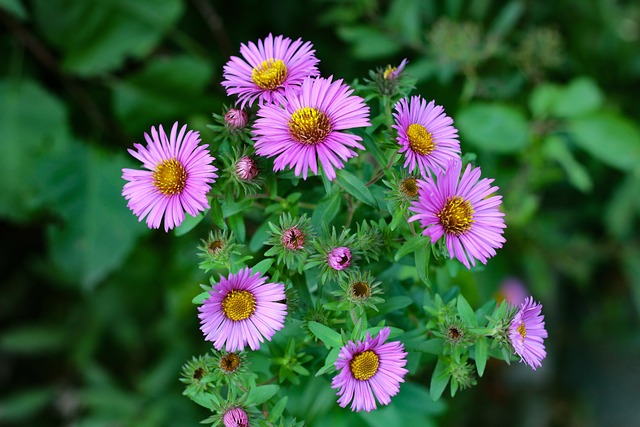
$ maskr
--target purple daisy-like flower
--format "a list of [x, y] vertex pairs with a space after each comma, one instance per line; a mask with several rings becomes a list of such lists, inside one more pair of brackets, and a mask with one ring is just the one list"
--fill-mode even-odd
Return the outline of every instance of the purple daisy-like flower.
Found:
[[169, 138], [161, 125], [157, 132], [155, 127], [151, 127], [151, 137], [145, 132], [146, 148], [140, 144], [133, 144], [136, 150], [128, 149], [129, 153], [143, 164], [144, 170], [124, 168], [122, 178], [128, 181], [123, 188], [122, 194], [128, 202], [127, 205], [140, 220], [146, 217], [146, 222], [149, 228], [159, 228], [163, 215], [165, 232], [179, 225], [184, 221], [185, 211], [194, 217], [209, 207], [207, 196], [211, 183], [215, 182], [217, 168], [211, 164], [214, 159], [207, 149], [208, 145], [199, 145], [200, 141], [199, 131], [186, 131], [187, 127], [185, 124], [178, 133], [178, 122], [173, 125]]
[[437, 170], [435, 179], [431, 177], [419, 181], [419, 196], [417, 201], [412, 202], [410, 208], [416, 214], [409, 218], [409, 221], [419, 220], [424, 230], [422, 235], [429, 236], [434, 243], [445, 234], [446, 245], [451, 258], [455, 257], [468, 268], [478, 260], [484, 264], [496, 254], [495, 248], [501, 248], [505, 240], [502, 235], [506, 226], [504, 222], [504, 213], [500, 212], [501, 196], [489, 196], [498, 190], [498, 187], [491, 187], [492, 179], [485, 178], [480, 180], [481, 171], [480, 167], [472, 168], [469, 164], [460, 178], [462, 161], [458, 158], [451, 161], [445, 171]]
[[458, 158], [461, 151], [456, 128], [452, 126], [453, 120], [445, 114], [442, 106], [436, 106], [434, 101], [428, 102], [419, 96], [412, 96], [409, 102], [405, 97], [396, 103], [394, 112], [395, 124], [391, 126], [398, 131], [397, 141], [401, 146], [399, 153], [405, 153], [405, 160], [404, 167], [408, 167], [411, 173], [417, 166], [425, 179], [430, 175], [430, 171], [434, 172], [445, 168], [449, 161], [454, 158]]
[[224, 347], [227, 352], [243, 350], [247, 343], [252, 350], [258, 350], [264, 339], [271, 340], [275, 332], [283, 328], [287, 311], [286, 304], [279, 302], [285, 299], [284, 285], [279, 283], [266, 283], [268, 277], [262, 277], [260, 272], [254, 273], [247, 267], [235, 274], [231, 274], [226, 278], [221, 276], [220, 281], [214, 285], [209, 297], [199, 308], [199, 317], [201, 321], [201, 328], [206, 340], [214, 342], [214, 347], [219, 350]]
[[515, 352], [525, 364], [530, 366], [534, 370], [541, 365], [541, 361], [546, 357], [546, 353], [543, 339], [549, 337], [545, 327], [544, 317], [541, 313], [542, 305], [534, 302], [533, 297], [529, 296], [520, 306], [520, 310], [515, 315], [510, 324], [508, 334], [510, 341], [514, 348]]
[[344, 270], [351, 265], [352, 258], [352, 254], [349, 248], [345, 247], [337, 247], [330, 251], [327, 256], [327, 262], [329, 266], [335, 270], [340, 271]]
[[299, 86], [306, 77], [320, 75], [317, 66], [319, 60], [315, 57], [313, 47], [310, 42], [304, 42], [300, 39], [294, 41], [281, 35], [274, 38], [270, 33], [264, 40], [259, 40], [257, 45], [251, 42], [247, 45], [241, 44], [240, 51], [242, 58], [232, 56], [223, 69], [224, 80], [222, 84], [226, 89], [228, 95], [238, 95], [238, 101], [243, 109], [247, 103], [251, 106], [257, 98], [260, 104], [281, 102], [285, 90]]
[[397, 67], [393, 67], [390, 65], [384, 70], [383, 75], [383, 79], [390, 81], [394, 81], [398, 79], [400, 75], [403, 71], [408, 62], [408, 61], [405, 57]]
[[368, 332], [364, 341], [350, 342], [342, 347], [334, 366], [340, 372], [332, 379], [332, 388], [338, 389], [338, 402], [341, 407], [346, 407], [351, 401], [351, 410], [358, 412], [362, 410], [368, 412], [376, 408], [376, 399], [382, 405], [390, 404], [391, 398], [399, 392], [400, 383], [404, 382], [404, 376], [408, 371], [404, 367], [407, 362], [403, 344], [398, 341], [385, 343], [390, 333], [390, 327], [384, 327], [376, 338], [372, 338]]
[[224, 427], [249, 427], [248, 414], [241, 408], [237, 407], [235, 408], [231, 408], [226, 411], [223, 416], [223, 421]]
[[274, 162], [274, 171], [282, 170], [287, 166], [295, 170], [295, 175], [307, 178], [309, 168], [314, 174], [318, 174], [318, 159], [321, 164], [328, 179], [332, 180], [337, 176], [334, 169], [341, 169], [348, 159], [358, 154], [350, 148], [365, 149], [359, 142], [363, 138], [343, 131], [353, 128], [369, 126], [369, 109], [362, 98], [352, 95], [353, 90], [341, 80], [334, 81], [330, 78], [308, 78], [303, 81], [299, 91], [287, 91], [283, 105], [266, 104], [261, 106], [253, 129], [256, 153], [260, 155], [270, 157], [277, 156]]

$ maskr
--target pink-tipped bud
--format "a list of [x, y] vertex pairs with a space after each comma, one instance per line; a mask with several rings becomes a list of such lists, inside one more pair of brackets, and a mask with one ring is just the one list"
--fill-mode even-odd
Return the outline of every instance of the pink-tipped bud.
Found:
[[225, 121], [229, 127], [229, 128], [234, 129], [238, 129], [242, 128], [246, 126], [248, 122], [248, 118], [247, 114], [244, 110], [240, 110], [231, 108], [225, 115]]
[[347, 268], [351, 265], [352, 255], [350, 249], [346, 247], [337, 247], [330, 252], [327, 257], [327, 261], [330, 267], [334, 269], [339, 271], [343, 270]]
[[248, 427], [249, 425], [247, 413], [241, 408], [231, 408], [226, 411], [223, 416], [223, 422], [225, 427]]
[[259, 171], [257, 166], [257, 162], [252, 158], [248, 156], [243, 156], [237, 161], [236, 166], [236, 173], [240, 179], [245, 180], [252, 180], [257, 176]]
[[284, 247], [290, 250], [298, 250], [303, 249], [305, 241], [305, 234], [297, 227], [295, 226], [284, 231], [282, 235], [282, 243]]

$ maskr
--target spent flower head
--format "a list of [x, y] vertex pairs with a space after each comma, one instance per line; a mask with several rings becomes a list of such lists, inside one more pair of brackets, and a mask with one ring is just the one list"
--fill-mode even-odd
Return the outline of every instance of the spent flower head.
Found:
[[385, 300], [378, 295], [382, 295], [381, 282], [377, 281], [369, 272], [354, 271], [349, 274], [346, 280], [340, 280], [340, 289], [331, 293], [340, 299], [338, 306], [342, 309], [347, 310], [353, 306], [360, 306], [369, 307], [377, 311], [376, 304], [381, 304]]
[[180, 381], [186, 384], [185, 394], [187, 395], [194, 396], [205, 391], [210, 387], [215, 386], [215, 380], [214, 369], [216, 363], [214, 358], [208, 354], [202, 356], [194, 357], [189, 361], [183, 365]]
[[210, 207], [207, 197], [211, 185], [217, 177], [217, 169], [212, 163], [215, 159], [210, 155], [206, 145], [200, 145], [200, 134], [196, 131], [188, 131], [185, 124], [178, 132], [178, 122], [173, 125], [169, 137], [160, 125], [158, 130], [152, 126], [151, 136], [145, 133], [146, 147], [134, 143], [135, 150], [128, 150], [133, 157], [142, 162], [144, 170], [124, 168], [122, 177], [127, 181], [123, 188], [122, 194], [127, 201], [127, 205], [141, 221], [146, 217], [146, 222], [149, 228], [159, 228], [163, 219], [165, 232], [180, 225], [185, 217], [185, 211], [194, 217]]
[[214, 232], [210, 231], [207, 239], [201, 240], [201, 244], [198, 248], [198, 256], [202, 259], [198, 267], [207, 272], [216, 268], [224, 268], [231, 269], [232, 256], [241, 254], [235, 249], [239, 246], [235, 242], [234, 233], [218, 230]]
[[272, 246], [265, 254], [265, 256], [276, 256], [278, 265], [284, 263], [288, 269], [296, 269], [301, 272], [311, 248], [315, 235], [312, 229], [310, 219], [304, 214], [298, 217], [292, 217], [288, 211], [280, 215], [278, 226], [270, 222], [269, 238], [264, 243]]

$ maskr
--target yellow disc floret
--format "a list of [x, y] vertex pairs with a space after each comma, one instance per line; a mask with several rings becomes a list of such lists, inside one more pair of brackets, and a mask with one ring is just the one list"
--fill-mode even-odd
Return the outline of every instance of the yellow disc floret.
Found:
[[154, 186], [163, 194], [169, 196], [179, 194], [184, 190], [187, 182], [187, 173], [185, 167], [177, 159], [173, 158], [164, 161], [157, 165], [156, 169], [152, 174]]
[[473, 218], [474, 210], [470, 202], [459, 196], [452, 196], [454, 197], [449, 197], [442, 210], [437, 215], [446, 233], [458, 236], [465, 233], [470, 230], [474, 220]]
[[367, 350], [355, 356], [350, 363], [350, 369], [354, 378], [358, 380], [367, 380], [374, 376], [378, 370], [379, 366], [379, 357], [372, 350]]
[[283, 61], [279, 59], [277, 60], [271, 58], [264, 61], [252, 70], [251, 77], [252, 81], [263, 90], [273, 90], [281, 86], [286, 79], [288, 73], [287, 68]]
[[427, 155], [433, 151], [435, 147], [431, 133], [427, 131], [425, 127], [419, 124], [414, 123], [409, 126], [406, 132], [411, 150], [416, 153], [422, 155]]
[[235, 321], [239, 321], [247, 319], [255, 312], [256, 306], [256, 300], [254, 295], [247, 291], [233, 290], [227, 294], [222, 302], [222, 310], [225, 316], [231, 320]]
[[295, 141], [307, 145], [315, 145], [325, 140], [332, 130], [331, 122], [328, 116], [324, 113], [315, 108], [308, 107], [304, 107], [297, 110], [292, 114], [288, 124], [289, 130], [292, 137]]

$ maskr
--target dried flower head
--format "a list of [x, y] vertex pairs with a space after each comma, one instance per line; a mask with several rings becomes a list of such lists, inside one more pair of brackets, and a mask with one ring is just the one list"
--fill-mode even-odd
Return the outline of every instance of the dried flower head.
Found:
[[219, 230], [214, 233], [210, 231], [207, 239], [200, 242], [202, 243], [198, 248], [198, 256], [203, 260], [199, 263], [199, 267], [206, 272], [213, 269], [222, 267], [226, 268], [230, 268], [231, 258], [233, 255], [240, 254], [236, 250], [237, 245], [234, 242], [235, 240], [232, 232], [222, 231]]
[[373, 278], [370, 272], [364, 272], [356, 271], [349, 274], [348, 279], [340, 282], [340, 290], [331, 293], [340, 299], [339, 304], [340, 308], [347, 310], [352, 306], [365, 306], [377, 310], [376, 305], [385, 301], [378, 296], [383, 292], [380, 286], [381, 283]]

